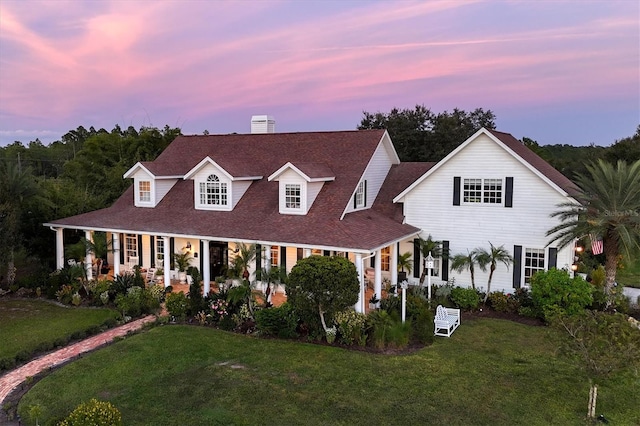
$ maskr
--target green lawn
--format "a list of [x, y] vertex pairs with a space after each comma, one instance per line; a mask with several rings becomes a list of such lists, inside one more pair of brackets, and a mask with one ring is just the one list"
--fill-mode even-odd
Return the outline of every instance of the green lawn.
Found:
[[626, 265], [622, 268], [618, 269], [616, 276], [619, 283], [625, 286], [631, 287], [640, 288], [640, 256], [636, 262]]
[[0, 360], [12, 360], [17, 356], [23, 361], [29, 358], [34, 351], [51, 349], [56, 344], [63, 344], [72, 336], [79, 337], [88, 330], [99, 326], [109, 319], [116, 319], [119, 315], [116, 311], [109, 309], [85, 308], [65, 308], [44, 300], [12, 299], [0, 299]]
[[[464, 322], [451, 338], [438, 338], [432, 346], [410, 354], [398, 355], [381, 355], [297, 342], [261, 339], [193, 326], [159, 326], [125, 339], [82, 358], [54, 372], [35, 385], [19, 403], [21, 419], [28, 419], [28, 408], [34, 404], [43, 406], [45, 418], [42, 424], [64, 417], [81, 402], [92, 397], [110, 401], [121, 410], [125, 425], [257, 425], [261, 424], [306, 425], [434, 424], [461, 425], [582, 425], [587, 409], [589, 382], [584, 374], [562, 358], [556, 357], [547, 337], [548, 330], [495, 319], [478, 319]], [[597, 411], [619, 425], [640, 424], [640, 413], [637, 409], [640, 381], [629, 374], [617, 376], [599, 387]]]

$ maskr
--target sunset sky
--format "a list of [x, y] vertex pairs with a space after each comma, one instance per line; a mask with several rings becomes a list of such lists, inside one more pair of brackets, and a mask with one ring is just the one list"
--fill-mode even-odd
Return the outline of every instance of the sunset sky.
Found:
[[279, 132], [356, 129], [364, 111], [375, 112], [424, 104], [434, 112], [454, 109], [491, 109], [497, 116], [497, 128], [520, 138], [527, 136], [542, 144], [605, 145], [634, 134], [640, 122], [640, 2], [634, 0], [610, 1], [216, 1], [60, 1], [1, 0], [0, 5], [0, 146], [18, 140], [27, 143], [38, 138], [47, 144], [79, 126], [111, 129], [115, 126], [181, 127], [183, 134], [248, 132], [252, 114], [273, 114]]

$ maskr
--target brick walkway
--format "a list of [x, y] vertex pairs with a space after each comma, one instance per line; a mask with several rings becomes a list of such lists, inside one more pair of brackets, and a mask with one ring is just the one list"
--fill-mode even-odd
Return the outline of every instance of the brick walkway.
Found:
[[6, 397], [23, 382], [29, 377], [33, 377], [40, 372], [52, 367], [68, 361], [83, 353], [90, 351], [100, 346], [110, 342], [116, 337], [123, 336], [132, 331], [140, 330], [144, 324], [152, 322], [156, 320], [156, 316], [151, 315], [109, 330], [53, 352], [36, 359], [18, 368], [7, 373], [0, 377], [0, 408]]

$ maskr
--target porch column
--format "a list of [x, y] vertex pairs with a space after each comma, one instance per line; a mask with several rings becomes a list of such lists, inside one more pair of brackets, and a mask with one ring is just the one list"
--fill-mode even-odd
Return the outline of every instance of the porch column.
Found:
[[[381, 250], [377, 250], [375, 254], [375, 263], [374, 288], [374, 292], [380, 300], [382, 296], [381, 290], [382, 292], [382, 282], [381, 259]], [[378, 302], [377, 307], [381, 306]]]
[[120, 274], [120, 250], [119, 237], [119, 233], [113, 231], [112, 235], [113, 257], [114, 277]]
[[[93, 254], [89, 248], [86, 249], [85, 259], [85, 263], [86, 275], [88, 280], [92, 280], [93, 278], [93, 273], [92, 269], [93, 263]], [[85, 231], [85, 237], [88, 242], [92, 242], [92, 232], [90, 231]]]
[[311, 255], [311, 249], [306, 248], [304, 249], [304, 253], [303, 257], [306, 258], [310, 257]]
[[64, 251], [63, 228], [56, 228], [56, 269], [63, 269], [65, 265]]
[[[263, 246], [264, 252], [264, 257], [263, 270], [267, 273], [271, 270], [271, 245], [266, 245], [268, 246]], [[267, 287], [270, 286], [269, 280], [264, 280], [264, 274], [263, 279], [262, 285], [266, 294]], [[271, 292], [266, 301], [271, 303]]]
[[164, 259], [163, 260], [164, 266], [163, 264], [164, 276], [164, 284], [165, 288], [171, 285], [171, 270], [170, 272], [171, 264], [171, 259], [172, 253], [170, 253], [170, 239], [167, 235], [163, 237], [163, 251], [164, 249], [163, 255]]
[[356, 252], [355, 257], [355, 265], [357, 270], [359, 285], [359, 289], [358, 300], [354, 307], [355, 311], [360, 313], [364, 313], [364, 281], [362, 259], [362, 254]]
[[210, 289], [210, 282], [211, 278], [210, 267], [210, 249], [208, 240], [203, 240], [202, 249], [202, 253], [200, 254], [202, 257], [202, 276], [204, 287], [203, 295], [205, 296], [209, 295]]
[[394, 287], [398, 284], [397, 279], [397, 275], [398, 255], [397, 244], [390, 244], [390, 263], [391, 283]]

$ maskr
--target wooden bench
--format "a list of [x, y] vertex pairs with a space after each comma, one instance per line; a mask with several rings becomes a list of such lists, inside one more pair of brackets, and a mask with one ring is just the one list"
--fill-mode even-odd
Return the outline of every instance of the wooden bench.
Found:
[[460, 310], [458, 309], [446, 308], [441, 305], [438, 305], [434, 321], [435, 325], [434, 331], [434, 335], [439, 336], [450, 337], [451, 335], [460, 324]]

